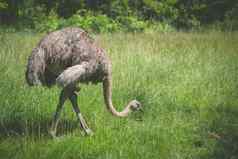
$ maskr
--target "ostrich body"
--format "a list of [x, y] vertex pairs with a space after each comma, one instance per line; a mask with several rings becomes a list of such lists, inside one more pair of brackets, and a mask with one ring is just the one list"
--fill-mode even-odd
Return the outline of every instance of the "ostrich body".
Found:
[[120, 117], [125, 117], [133, 110], [140, 109], [141, 105], [137, 100], [133, 100], [120, 112], [116, 111], [112, 103], [112, 94], [111, 90], [112, 84], [111, 67], [111, 63], [104, 50], [100, 48], [95, 44], [94, 40], [90, 38], [86, 32], [79, 28], [74, 28], [70, 27], [64, 29], [52, 32], [45, 36], [33, 50], [29, 57], [26, 72], [26, 81], [30, 86], [39, 85], [50, 87], [56, 84], [62, 88], [60, 95], [58, 104], [53, 119], [52, 125], [50, 131], [51, 135], [55, 137], [60, 114], [65, 101], [69, 99], [72, 105], [81, 126], [86, 134], [91, 134], [91, 131], [87, 125], [81, 113], [77, 103], [77, 92], [81, 91], [77, 84], [82, 83], [88, 84], [89, 82], [94, 84], [103, 83], [103, 91], [105, 104], [108, 110], [114, 115]]

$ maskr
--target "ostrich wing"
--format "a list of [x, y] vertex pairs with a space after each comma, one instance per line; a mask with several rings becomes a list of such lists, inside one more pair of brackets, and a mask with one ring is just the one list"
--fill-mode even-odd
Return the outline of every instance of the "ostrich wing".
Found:
[[83, 62], [83, 63], [79, 65], [75, 65], [71, 67], [70, 67], [65, 70], [57, 77], [56, 82], [59, 86], [64, 87], [66, 87], [70, 85], [73, 85], [81, 81], [84, 81], [86, 78], [88, 73], [87, 70], [88, 64], [87, 62]]

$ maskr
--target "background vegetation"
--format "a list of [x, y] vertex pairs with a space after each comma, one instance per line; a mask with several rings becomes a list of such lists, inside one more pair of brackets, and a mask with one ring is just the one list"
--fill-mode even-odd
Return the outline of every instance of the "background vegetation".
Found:
[[8, 27], [9, 25], [19, 29], [33, 28], [39, 31], [50, 31], [68, 26], [79, 26], [87, 30], [97, 32], [110, 32], [122, 30], [125, 31], [142, 31], [149, 27], [155, 28], [160, 22], [160, 27], [156, 29], [162, 29], [168, 25], [177, 29], [198, 29], [205, 25], [211, 25], [223, 30], [236, 30], [238, 27], [238, 2], [235, 0], [157, 0], [56, 0], [52, 1], [44, 0], [0, 0], [0, 23]]

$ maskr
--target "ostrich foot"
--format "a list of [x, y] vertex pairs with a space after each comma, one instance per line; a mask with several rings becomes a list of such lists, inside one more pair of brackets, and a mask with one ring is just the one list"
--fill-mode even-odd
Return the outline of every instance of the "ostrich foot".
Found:
[[81, 113], [79, 113], [78, 116], [79, 122], [81, 127], [84, 131], [86, 135], [91, 136], [93, 135], [93, 131], [90, 129], [86, 123], [86, 122], [83, 117]]
[[52, 130], [49, 131], [50, 136], [54, 139], [58, 136], [56, 136], [56, 131]]
[[84, 130], [86, 135], [89, 136], [93, 136], [93, 131], [90, 129], [88, 128]]

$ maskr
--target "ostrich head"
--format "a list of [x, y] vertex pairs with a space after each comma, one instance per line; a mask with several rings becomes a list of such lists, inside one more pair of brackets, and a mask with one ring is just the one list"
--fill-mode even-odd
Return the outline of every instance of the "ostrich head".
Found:
[[135, 100], [133, 100], [128, 104], [131, 111], [135, 111], [142, 110], [142, 105], [139, 101]]

